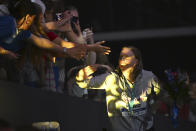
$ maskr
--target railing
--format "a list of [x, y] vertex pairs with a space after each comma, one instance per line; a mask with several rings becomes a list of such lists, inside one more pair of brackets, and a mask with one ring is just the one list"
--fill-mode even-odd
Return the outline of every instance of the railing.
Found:
[[0, 118], [5, 120], [9, 122], [14, 126], [27, 125], [34, 123], [32, 122], [52, 121], [56, 121], [60, 123], [60, 127], [61, 131], [80, 131], [78, 130], [85, 131], [101, 131], [106, 128], [107, 118], [106, 107], [105, 103], [100, 103], [91, 101], [68, 96], [64, 94], [60, 94], [52, 92], [45, 91], [38, 89], [21, 86], [17, 84], [4, 82], [0, 81]]

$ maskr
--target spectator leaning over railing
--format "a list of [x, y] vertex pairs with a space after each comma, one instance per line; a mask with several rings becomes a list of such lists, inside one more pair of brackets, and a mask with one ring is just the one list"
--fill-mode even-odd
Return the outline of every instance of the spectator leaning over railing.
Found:
[[[57, 3], [50, 1], [44, 1], [46, 6], [46, 12], [42, 15], [45, 16], [45, 17], [43, 21], [47, 22], [42, 24], [46, 33], [51, 36], [57, 36], [53, 39], [53, 43], [54, 42], [64, 47], [70, 48], [74, 46], [80, 46], [84, 44], [86, 46], [88, 52], [94, 51], [95, 52], [108, 54], [109, 52], [109, 48], [107, 47], [102, 46], [101, 44], [105, 42], [98, 42], [94, 44], [90, 45], [85, 44], [87, 42], [86, 41], [78, 42], [79, 41], [74, 41], [74, 42], [75, 44], [72, 43], [73, 41], [69, 42], [66, 41], [61, 38], [57, 35], [52, 32], [54, 30], [64, 33], [70, 32], [74, 32], [73, 31], [70, 24], [70, 20], [72, 16], [64, 17], [63, 17], [59, 20], [57, 22], [53, 16], [54, 16], [55, 9], [56, 10], [54, 5]], [[64, 82], [64, 72], [61, 68], [60, 73], [61, 71], [59, 80], [61, 83]], [[67, 61], [64, 63], [70, 63], [66, 65], [74, 66], [75, 65], [71, 64], [74, 60], [73, 58], [72, 61]], [[60, 29], [58, 25], [63, 25]], [[77, 39], [77, 37], [76, 37], [72, 39]], [[52, 25], [56, 25], [57, 26], [50, 26]], [[60, 24], [60, 23], [64, 23], [65, 24]], [[38, 1], [40, 0], [35, 0]]]
[[[51, 31], [55, 30], [64, 31], [68, 30], [67, 28], [69, 24], [69, 19], [71, 18], [67, 18], [57, 21], [52, 21], [53, 19], [53, 15], [51, 10], [54, 10], [53, 7], [48, 7], [49, 3], [54, 3], [51, 1], [47, 1], [46, 6], [45, 6], [43, 2], [38, 0], [34, 0], [35, 3], [40, 4], [40, 6], [42, 7], [46, 7], [46, 14], [45, 13], [43, 10], [45, 10], [45, 8], [43, 9], [42, 10], [42, 14], [40, 14], [40, 17], [39, 17], [43, 27], [44, 31], [50, 40], [51, 40], [57, 44], [63, 47], [70, 48], [74, 47], [75, 46], [79, 48], [81, 45], [82, 47], [84, 43], [79, 44], [77, 43], [68, 42], [64, 40], [54, 33]], [[109, 48], [104, 46], [100, 46], [105, 42], [98, 42], [95, 44], [92, 45], [94, 46], [85, 45], [87, 49], [87, 51], [93, 51], [101, 53], [109, 53]], [[49, 17], [44, 18], [44, 16], [51, 16], [48, 18]], [[57, 26], [59, 25], [64, 25], [59, 28], [61, 26]], [[50, 26], [52, 25], [56, 25], [56, 26]], [[51, 63], [50, 65], [53, 63], [50, 62], [48, 63]], [[49, 76], [53, 76], [52, 74]], [[53, 4], [52, 4], [53, 6], [55, 5]], [[44, 22], [46, 21], [47, 23]], [[39, 3], [43, 3], [41, 4]], [[49, 66], [51, 67], [53, 66]], [[49, 68], [51, 69], [53, 68]], [[58, 82], [57, 80], [56, 82]]]
[[24, 44], [19, 41], [22, 40], [28, 39], [33, 41], [33, 44], [38, 47], [49, 51], [55, 53], [55, 55], [63, 57], [68, 56], [75, 57], [73, 58], [79, 59], [83, 57], [85, 53], [85, 47], [77, 48], [73, 47], [75, 48], [66, 49], [68, 48], [63, 48], [44, 38], [37, 37], [37, 36], [31, 33], [28, 29], [31, 25], [35, 16], [32, 13], [32, 3], [28, 0], [20, 0], [18, 1], [14, 0], [10, 0], [8, 6], [9, 11], [12, 16], [1, 16], [0, 19], [0, 30], [1, 28], [0, 37], [0, 46], [5, 49], [8, 50], [15, 52], [20, 49], [24, 47]]
[[[82, 32], [82, 30], [80, 26], [79, 15], [79, 13], [76, 7], [72, 6], [67, 6], [64, 8], [64, 12], [62, 13], [62, 17], [70, 19], [70, 23], [67, 27], [68, 31], [65, 32], [66, 36], [67, 39], [72, 42], [76, 42], [80, 44], [84, 43], [89, 45], [91, 44], [93, 45], [94, 43], [92, 30], [88, 28], [86, 29]], [[74, 60], [71, 58], [66, 58], [65, 61], [65, 80], [64, 78], [65, 85], [65, 89], [66, 87], [69, 91], [69, 94], [75, 96], [82, 97], [83, 95], [87, 95], [88, 93], [87, 89], [83, 89], [79, 88], [77, 89], [77, 86], [71, 86], [74, 85], [72, 78], [70, 78], [69, 79], [68, 74], [70, 74], [70, 70], [72, 73], [73, 69], [76, 69], [82, 67], [80, 66], [92, 65], [90, 64], [95, 64], [96, 60], [96, 53], [91, 51], [92, 52], [88, 52], [84, 57], [84, 59], [78, 60]], [[78, 91], [74, 91], [75, 90], [77, 90]], [[78, 65], [79, 67], [77, 67]]]
[[[21, 76], [20, 81], [21, 83], [31, 87], [37, 87], [35, 88], [41, 87], [41, 88], [45, 87], [45, 71], [46, 69], [44, 68], [46, 64], [44, 55], [45, 56], [49, 55], [50, 54], [46, 51], [35, 46], [35, 45], [28, 41], [22, 41], [26, 43], [28, 42], [23, 50], [21, 51], [20, 52], [22, 56], [23, 57], [20, 57], [18, 61], [19, 61], [20, 65], [18, 68], [19, 68], [20, 76]], [[46, 38], [48, 38], [46, 33], [43, 30], [41, 23], [40, 15], [42, 12], [41, 8], [38, 4], [34, 3], [32, 3], [33, 8], [32, 9], [33, 13], [35, 16], [34, 21], [29, 30], [34, 34], [39, 37]], [[53, 88], [49, 89], [55, 91], [55, 88], [53, 84]], [[49, 84], [51, 83], [46, 83]]]

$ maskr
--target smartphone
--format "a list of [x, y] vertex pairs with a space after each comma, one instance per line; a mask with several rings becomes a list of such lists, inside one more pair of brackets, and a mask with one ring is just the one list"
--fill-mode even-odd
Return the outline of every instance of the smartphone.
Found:
[[73, 23], [78, 23], [76, 22], [80, 19], [78, 17], [74, 16], [73, 16], [71, 20]]
[[79, 18], [75, 16], [74, 15], [71, 19], [71, 26], [73, 30], [73, 32], [74, 32], [79, 35], [79, 33], [75, 26], [76, 23], [78, 22]]
[[63, 18], [63, 13], [56, 13], [55, 15], [55, 19], [56, 21], [64, 19]]

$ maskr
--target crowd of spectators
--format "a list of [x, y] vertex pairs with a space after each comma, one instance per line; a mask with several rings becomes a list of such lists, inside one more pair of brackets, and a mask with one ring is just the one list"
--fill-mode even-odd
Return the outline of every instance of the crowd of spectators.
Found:
[[105, 42], [103, 41], [95, 43], [93, 39], [93, 33], [91, 29], [81, 29], [79, 21], [79, 14], [76, 7], [73, 6], [63, 5], [61, 11], [56, 5], [60, 4], [54, 1], [26, 0], [1, 0], [0, 28], [1, 30], [0, 40], [1, 68], [1, 79], [21, 84], [35, 88], [39, 88], [57, 92], [66, 93], [73, 94], [71, 87], [67, 89], [67, 85], [70, 81], [67, 76], [71, 69], [72, 68], [78, 66], [83, 66], [96, 63], [96, 56], [102, 55], [107, 58], [104, 54], [109, 54], [111, 48], [101, 45]]

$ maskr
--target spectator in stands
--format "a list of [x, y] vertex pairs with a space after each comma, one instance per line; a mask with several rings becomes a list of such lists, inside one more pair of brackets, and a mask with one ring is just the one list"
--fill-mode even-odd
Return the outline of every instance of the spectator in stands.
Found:
[[[0, 3], [0, 16], [10, 15], [9, 14], [9, 12], [7, 6], [6, 7], [7, 1], [3, 0], [1, 0]], [[17, 58], [16, 54], [12, 52], [1, 47], [0, 48], [0, 55], [5, 55], [12, 58]]]
[[[66, 32], [66, 36], [69, 41], [75, 42], [80, 44], [84, 43], [88, 44], [92, 44], [94, 43], [93, 34], [92, 30], [88, 28], [86, 29], [82, 32], [81, 29], [79, 19], [79, 14], [77, 8], [73, 6], [68, 6], [64, 8], [63, 17], [66, 18], [70, 18], [70, 27], [69, 27], [72, 32], [68, 31]], [[85, 59], [79, 60], [74, 60], [70, 58], [66, 58], [65, 61], [65, 88], [70, 87], [72, 86], [69, 85], [75, 85], [74, 84], [71, 77], [69, 80], [68, 76], [68, 73], [73, 72], [73, 69], [77, 69], [76, 70], [82, 66], [88, 65], [95, 64], [96, 60], [96, 53], [94, 52], [88, 52], [84, 58]], [[73, 92], [72, 95], [79, 96], [81, 96], [82, 98], [83, 95], [88, 93], [87, 89], [75, 89], [75, 86], [73, 86]], [[74, 90], [78, 90], [77, 93], [78, 94], [74, 94], [76, 93]], [[68, 90], [70, 90], [69, 88]], [[68, 63], [70, 64], [67, 64]]]
[[[17, 1], [15, 0], [11, 0], [8, 5], [8, 6], [10, 13], [13, 17], [9, 16], [1, 16], [0, 19], [1, 21], [0, 26], [1, 30], [0, 37], [1, 42], [0, 45], [1, 47], [14, 52], [24, 47], [24, 44], [23, 44], [19, 42], [20, 40], [29, 39], [33, 41], [33, 42], [37, 47], [45, 49], [50, 51], [56, 53], [56, 55], [64, 56], [69, 55], [75, 58], [82, 58], [85, 53], [85, 48], [73, 48], [69, 49], [63, 48], [53, 43], [46, 39], [38, 37], [27, 30], [31, 25], [35, 16], [32, 13], [32, 4], [30, 1], [26, 0], [25, 1], [21, 0]], [[15, 19], [17, 24], [16, 26], [15, 21]]]
[[160, 93], [160, 88], [159, 83], [157, 78], [151, 71], [147, 71], [143, 69], [142, 60], [140, 52], [137, 48], [133, 47], [123, 47], [120, 54], [119, 63], [119, 69], [116, 70], [116, 72], [98, 73], [97, 75], [96, 70], [100, 65], [88, 66], [80, 70], [76, 78], [78, 86], [82, 88], [97, 89], [106, 89], [106, 96], [108, 115], [110, 120], [111, 126], [111, 131], [128, 131], [132, 130], [137, 131], [149, 131], [153, 130], [153, 118], [151, 104], [154, 102], [156, 94]]
[[[52, 32], [50, 30], [52, 29], [47, 27], [49, 26], [45, 25], [49, 23], [62, 22], [60, 21], [52, 21], [53, 19], [52, 10], [54, 10], [54, 8], [50, 6], [54, 6], [53, 2], [51, 1], [47, 1], [46, 4], [46, 14], [42, 12], [42, 14], [40, 14], [40, 19], [44, 17], [42, 16], [48, 16], [50, 17], [46, 17], [45, 20], [40, 20], [41, 22], [45, 21], [48, 23], [43, 23], [41, 24], [45, 27], [44, 30], [47, 35], [49, 39], [61, 46], [68, 48], [73, 48], [71, 47], [76, 46], [80, 47], [83, 43], [81, 44], [77, 44], [76, 42], [76, 44], [69, 42], [65, 41]], [[105, 53], [103, 52], [107, 53], [107, 49], [109, 49], [108, 47], [100, 46], [102, 45], [100, 44], [104, 42], [98, 42], [95, 44], [92, 45], [94, 46], [85, 46], [87, 47], [87, 51], [91, 51], [91, 50], [101, 53]], [[65, 23], [65, 28], [63, 28], [66, 33], [67, 29], [66, 27], [68, 27], [69, 23]], [[54, 28], [51, 30], [59, 30], [59, 28]], [[67, 21], [70, 19], [70, 18], [65, 18], [67, 19], [69, 19], [64, 21]], [[49, 76], [54, 76], [53, 73]], [[43, 7], [43, 3], [42, 5], [39, 6]], [[50, 61], [49, 63], [51, 63], [50, 65], [52, 64]], [[55, 81], [56, 83], [59, 81]], [[53, 77], [52, 77], [53, 79], [55, 78]], [[52, 69], [51, 71], [53, 72]], [[42, 10], [44, 10], [43, 8]], [[63, 21], [65, 20], [61, 20]], [[51, 67], [53, 66], [49, 66]], [[52, 83], [51, 85], [53, 85]], [[45, 5], [44, 6], [45, 8]]]
[[[79, 59], [83, 57], [85, 53], [86, 49], [84, 46], [68, 48], [63, 48], [55, 44], [54, 44], [46, 39], [38, 37], [27, 30], [31, 25], [32, 24], [35, 17], [32, 11], [32, 4], [29, 0], [23, 1], [22, 0], [18, 1], [13, 0], [9, 2], [9, 7], [8, 5], [11, 14], [16, 18], [17, 27], [16, 29], [15, 20], [13, 17], [7, 16], [0, 17], [1, 21], [0, 26], [3, 32], [1, 33], [0, 38], [1, 41], [0, 46], [2, 46], [2, 49], [6, 48], [8, 50], [15, 52], [24, 47], [24, 43], [19, 40], [29, 39], [33, 40], [33, 44], [34, 44], [40, 48], [46, 49], [47, 50], [51, 50], [52, 52], [56, 52], [57, 57], [58, 56], [71, 56], [74, 58]], [[105, 48], [103, 49], [101, 50], [105, 50]]]
[[[19, 51], [23, 53], [21, 55], [24, 57], [20, 57], [18, 61], [20, 61], [20, 65], [19, 68], [21, 79], [20, 77], [20, 82], [25, 85], [36, 88], [40, 87], [44, 87], [45, 80], [44, 82], [45, 77], [44, 72], [45, 74], [44, 61], [44, 56], [49, 53], [48, 52], [37, 47], [35, 45], [28, 41], [22, 41], [28, 43], [22, 51]], [[32, 11], [35, 16], [34, 21], [29, 30], [34, 34], [39, 37], [46, 38], [48, 38], [46, 34], [43, 30], [41, 23], [40, 14], [42, 14], [42, 12], [41, 8], [38, 4], [34, 3], [32, 3], [33, 9], [32, 7]], [[54, 87], [53, 89], [55, 89]]]
[[[53, 18], [55, 10], [54, 5], [57, 3], [50, 1], [46, 1], [45, 3], [46, 7], [46, 11], [44, 15], [45, 17], [45, 21], [48, 22], [44, 24], [44, 26], [46, 30], [47, 34], [55, 34], [49, 30], [53, 30], [54, 28], [53, 29], [49, 27], [48, 26], [47, 24], [50, 23], [54, 22], [54, 18]], [[78, 39], [79, 38], [75, 36], [75, 33], [74, 33], [70, 24], [70, 20], [72, 16], [73, 15], [68, 15], [64, 17], [60, 17], [60, 20], [56, 21], [58, 22], [63, 21], [61, 20], [67, 19], [67, 22], [64, 27], [60, 28], [56, 28], [56, 30], [67, 33], [74, 34], [70, 36], [70, 40], [71, 39], [76, 43], [77, 43], [77, 46], [81, 46], [79, 45], [83, 44], [87, 42], [84, 40], [79, 42]], [[98, 43], [91, 45], [87, 45], [87, 49], [89, 47], [91, 47], [89, 51], [91, 52], [88, 54], [92, 54], [92, 50], [93, 51], [100, 53], [103, 53], [104, 50], [101, 50], [102, 46], [101, 47], [99, 43]], [[69, 47], [74, 45], [69, 43], [71, 42], [67, 42], [65, 41], [61, 38], [57, 36], [56, 36], [53, 41], [58, 44], [62, 46]], [[62, 69], [60, 72], [60, 79], [65, 80], [63, 79], [65, 75], [64, 74], [64, 70], [62, 75]], [[74, 67], [74, 65], [70, 63], [73, 63], [72, 61], [76, 61], [73, 59], [70, 61], [66, 61], [67, 64], [68, 62], [70, 66], [71, 64], [71, 67]], [[93, 34], [89, 31], [88, 31], [87, 36], [89, 36], [88, 34]], [[91, 58], [92, 61], [94, 61], [97, 59]], [[91, 42], [94, 43], [94, 41]]]

